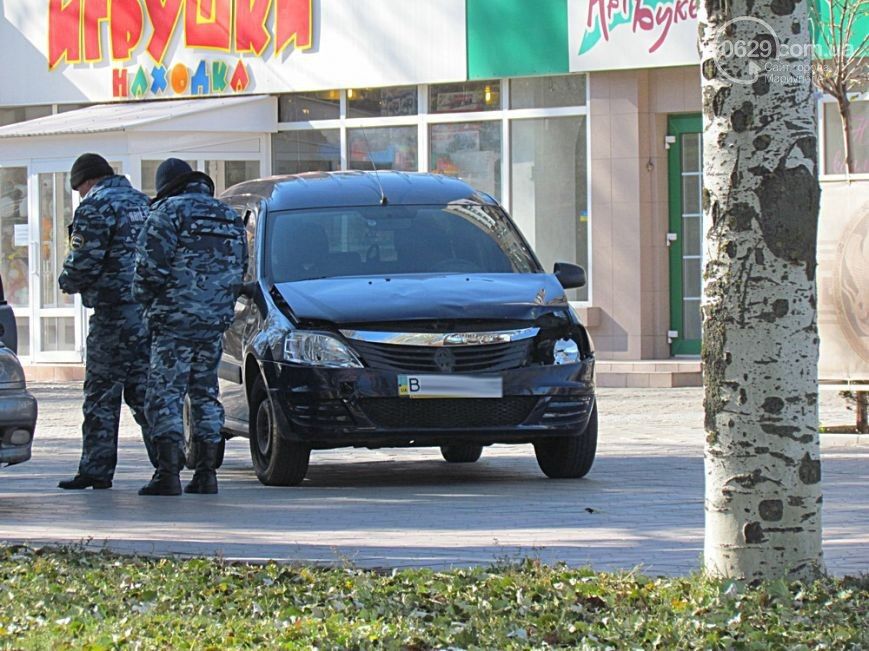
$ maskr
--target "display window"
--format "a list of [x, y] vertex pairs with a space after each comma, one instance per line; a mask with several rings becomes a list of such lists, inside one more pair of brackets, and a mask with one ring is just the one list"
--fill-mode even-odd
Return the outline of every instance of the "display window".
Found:
[[501, 173], [501, 124], [495, 120], [485, 122], [432, 124], [430, 134], [430, 171], [463, 178], [474, 187], [498, 198], [500, 197]]
[[348, 169], [373, 169], [384, 170], [417, 171], [417, 128], [413, 126], [407, 127], [391, 127], [357, 128], [348, 130]]

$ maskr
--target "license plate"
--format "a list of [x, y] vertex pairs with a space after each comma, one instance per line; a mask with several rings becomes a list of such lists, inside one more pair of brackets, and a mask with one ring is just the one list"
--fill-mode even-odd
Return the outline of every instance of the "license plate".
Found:
[[499, 398], [503, 397], [502, 377], [482, 377], [459, 375], [424, 375], [398, 375], [398, 382], [399, 397], [403, 397], [415, 399], [426, 398]]

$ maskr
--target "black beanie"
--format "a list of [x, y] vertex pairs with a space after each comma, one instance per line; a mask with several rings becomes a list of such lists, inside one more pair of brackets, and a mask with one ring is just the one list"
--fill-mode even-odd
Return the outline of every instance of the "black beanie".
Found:
[[191, 167], [186, 161], [175, 158], [168, 158], [160, 164], [157, 170], [155, 179], [156, 199], [161, 199], [174, 194], [183, 189], [188, 182], [195, 180], [202, 180], [214, 191], [213, 181], [206, 174], [199, 172], [194, 172]]
[[70, 185], [73, 190], [77, 190], [80, 185], [89, 180], [114, 175], [114, 170], [102, 156], [94, 153], [86, 153], [79, 156], [73, 164], [70, 173]]

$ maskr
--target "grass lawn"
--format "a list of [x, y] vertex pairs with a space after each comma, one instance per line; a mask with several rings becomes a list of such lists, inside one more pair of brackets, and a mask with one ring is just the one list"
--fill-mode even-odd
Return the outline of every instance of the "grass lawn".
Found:
[[340, 649], [523, 649], [527, 648], [704, 649], [869, 649], [869, 577], [821, 580], [810, 585], [777, 581], [748, 589], [733, 583], [708, 580], [698, 575], [682, 578], [649, 578], [632, 573], [604, 574], [529, 561], [480, 569], [444, 571], [418, 570], [375, 572], [346, 567], [326, 569], [273, 564], [262, 565], [227, 563], [217, 559], [153, 559], [62, 549], [37, 551], [24, 547], [0, 546], [0, 649], [227, 649], [231, 648]]

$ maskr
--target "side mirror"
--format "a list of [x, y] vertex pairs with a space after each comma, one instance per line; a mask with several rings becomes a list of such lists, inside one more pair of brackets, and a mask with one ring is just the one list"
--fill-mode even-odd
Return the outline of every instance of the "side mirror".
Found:
[[586, 286], [586, 273], [582, 266], [569, 263], [557, 262], [554, 266], [554, 274], [564, 289], [580, 288]]
[[242, 284], [239, 292], [239, 296], [243, 296], [250, 299], [254, 298], [255, 291], [258, 283], [255, 281], [250, 281]]

